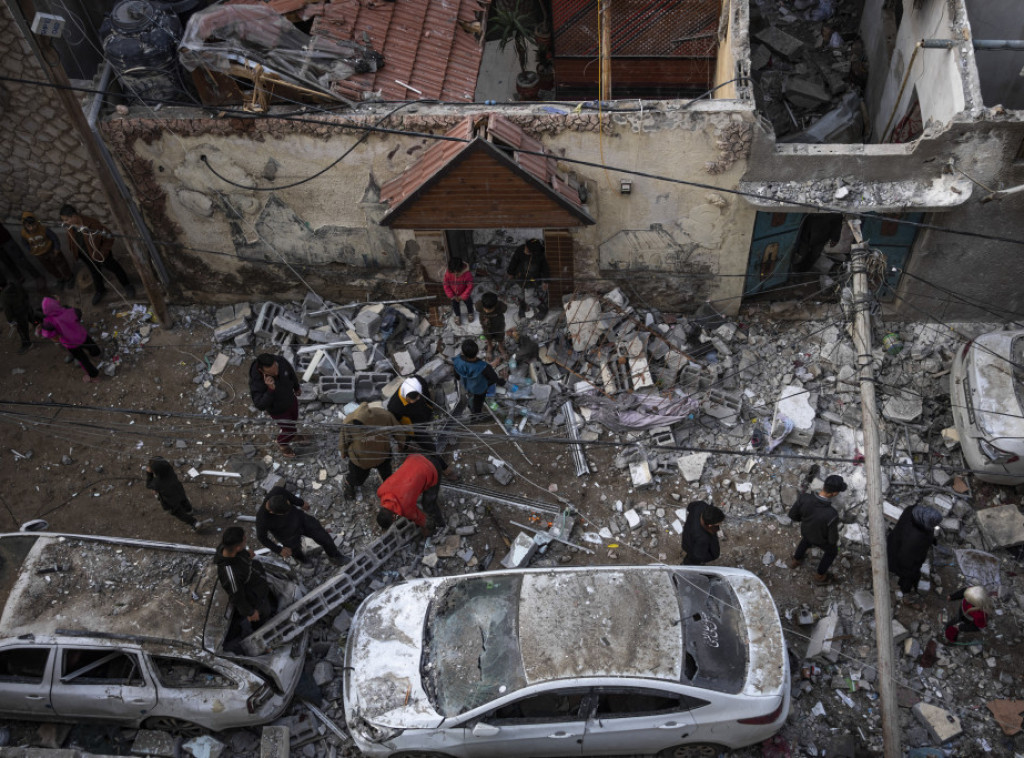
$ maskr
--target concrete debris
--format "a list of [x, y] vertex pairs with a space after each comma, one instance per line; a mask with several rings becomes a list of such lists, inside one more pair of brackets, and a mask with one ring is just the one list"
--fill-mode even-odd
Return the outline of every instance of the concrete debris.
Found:
[[1015, 503], [979, 510], [976, 514], [979, 527], [986, 545], [989, 550], [1014, 546], [1024, 544], [1024, 521], [1019, 508]]
[[935, 743], [942, 744], [947, 742], [960, 735], [962, 731], [960, 720], [953, 714], [946, 710], [920, 701], [913, 708], [913, 713], [925, 728]]
[[182, 740], [178, 737], [166, 732], [152, 730], [140, 729], [136, 734], [131, 750], [134, 755], [147, 756], [153, 756], [161, 758], [177, 758]]

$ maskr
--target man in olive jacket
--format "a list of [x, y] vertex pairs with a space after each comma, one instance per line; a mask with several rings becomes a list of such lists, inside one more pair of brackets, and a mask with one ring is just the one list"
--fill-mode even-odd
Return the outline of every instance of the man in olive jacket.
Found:
[[365, 402], [345, 418], [339, 436], [338, 446], [343, 459], [347, 459], [349, 466], [343, 487], [344, 497], [351, 499], [355, 498], [357, 486], [361, 488], [374, 468], [379, 472], [382, 482], [392, 475], [391, 440], [400, 424], [394, 415], [383, 407], [371, 406]]

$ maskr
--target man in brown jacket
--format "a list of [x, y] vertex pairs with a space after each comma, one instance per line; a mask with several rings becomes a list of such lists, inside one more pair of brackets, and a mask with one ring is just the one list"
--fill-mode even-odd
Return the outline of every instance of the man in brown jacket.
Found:
[[105, 278], [100, 269], [113, 273], [123, 288], [127, 298], [134, 298], [135, 290], [122, 266], [114, 257], [113, 250], [114, 237], [110, 230], [94, 218], [83, 215], [74, 207], [66, 203], [60, 210], [61, 223], [67, 230], [67, 239], [73, 259], [81, 259], [89, 270], [93, 280], [95, 292], [92, 301], [93, 306], [99, 304], [104, 297], [106, 289]]
[[400, 424], [393, 414], [381, 407], [372, 407], [365, 402], [345, 418], [339, 437], [339, 449], [343, 458], [348, 460], [349, 468], [343, 487], [343, 495], [350, 499], [356, 498], [356, 487], [361, 487], [367, 479], [371, 469], [377, 468], [383, 482], [392, 475], [391, 450], [391, 439]]

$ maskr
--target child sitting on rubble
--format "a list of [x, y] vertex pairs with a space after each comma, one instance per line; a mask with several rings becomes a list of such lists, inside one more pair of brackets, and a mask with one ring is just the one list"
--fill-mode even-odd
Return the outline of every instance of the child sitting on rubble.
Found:
[[455, 356], [453, 363], [455, 370], [471, 398], [471, 412], [470, 423], [480, 422], [484, 417], [482, 410], [486, 395], [493, 385], [505, 386], [505, 379], [498, 376], [492, 366], [478, 357], [479, 347], [474, 339], [467, 339], [462, 342], [461, 349], [461, 355]]
[[958, 613], [954, 619], [950, 619], [944, 633], [945, 641], [950, 645], [958, 642], [961, 632], [968, 633], [979, 632], [988, 625], [988, 617], [991, 611], [991, 599], [983, 586], [972, 586], [967, 588], [963, 588], [949, 595], [948, 600], [952, 601], [959, 600]]
[[483, 336], [486, 340], [486, 357], [488, 362], [492, 361], [493, 349], [495, 342], [503, 359], [507, 360], [508, 356], [504, 345], [505, 331], [505, 319], [506, 305], [498, 299], [498, 295], [490, 291], [483, 294], [479, 302], [480, 306], [480, 318]]

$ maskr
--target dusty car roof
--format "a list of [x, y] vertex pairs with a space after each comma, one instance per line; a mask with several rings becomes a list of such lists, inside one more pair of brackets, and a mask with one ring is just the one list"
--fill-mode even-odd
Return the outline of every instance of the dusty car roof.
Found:
[[1011, 356], [1015, 342], [1024, 336], [1024, 331], [1002, 331], [987, 333], [976, 338], [975, 343], [970, 380], [978, 394], [973, 400], [977, 403], [975, 409], [978, 422], [987, 433], [1002, 440], [1016, 450], [1020, 445], [1022, 422], [1020, 415], [1020, 401], [1017, 395], [1017, 387], [1020, 383], [1020, 374], [1013, 364], [1020, 361], [1020, 348]]
[[[596, 676], [641, 677], [680, 681], [684, 656], [678, 599], [668, 571], [580, 571], [568, 573], [552, 572], [524, 575], [519, 606], [519, 637], [526, 677], [530, 684], [553, 679]], [[575, 600], [571, 603], [551, 603], [553, 597]]]
[[[99, 632], [108, 635], [127, 635], [201, 644], [206, 616], [217, 580], [210, 550], [131, 540], [120, 541], [69, 535], [40, 534], [29, 537], [20, 534], [0, 536], [0, 557], [5, 565], [3, 587], [6, 597], [0, 621], [0, 636], [51, 635], [59, 630]], [[11, 562], [23, 556], [19, 569]]]

